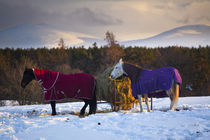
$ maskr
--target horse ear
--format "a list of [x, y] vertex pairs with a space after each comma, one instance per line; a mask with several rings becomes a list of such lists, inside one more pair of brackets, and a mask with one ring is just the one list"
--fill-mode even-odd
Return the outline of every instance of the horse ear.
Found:
[[26, 67], [25, 66], [25, 71], [29, 71], [33, 69], [32, 68]]
[[121, 57], [119, 61], [121, 65], [123, 62], [122, 58]]
[[26, 66], [25, 69], [26, 70], [30, 69]]

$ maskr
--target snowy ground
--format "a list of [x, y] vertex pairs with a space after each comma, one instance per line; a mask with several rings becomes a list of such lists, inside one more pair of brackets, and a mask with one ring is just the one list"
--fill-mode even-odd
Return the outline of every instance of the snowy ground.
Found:
[[[50, 116], [51, 110], [50, 105], [39, 105], [17, 106], [8, 106], [0, 107], [0, 139], [2, 140], [6, 139], [35, 140], [65, 140], [74, 139], [81, 140], [79, 139], [94, 140], [102, 139], [111, 140], [148, 139], [189, 139], [210, 140], [210, 97], [187, 97], [185, 98], [180, 98], [178, 106], [179, 111], [169, 111], [165, 112], [162, 110], [168, 110], [170, 102], [168, 98], [154, 99], [154, 108], [153, 112], [146, 112], [140, 113], [138, 112], [139, 108], [137, 107], [126, 113], [121, 111], [121, 112], [98, 113], [84, 118], [79, 118], [78, 116], [69, 114], [72, 110], [79, 112], [84, 103], [71, 103], [57, 104], [57, 110], [60, 115]], [[98, 104], [98, 110], [109, 110], [110, 106], [106, 104]]]

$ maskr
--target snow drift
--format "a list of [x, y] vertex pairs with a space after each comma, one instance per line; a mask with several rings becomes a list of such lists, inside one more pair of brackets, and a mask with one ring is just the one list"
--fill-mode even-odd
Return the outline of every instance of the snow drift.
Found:
[[[46, 140], [50, 139], [57, 140], [57, 139], [68, 140], [72, 138], [80, 140], [85, 139], [109, 139], [116, 140], [120, 139], [124, 140], [135, 139], [195, 139], [208, 140], [210, 136], [210, 97], [187, 97], [183, 98], [180, 98], [178, 106], [179, 111], [171, 111], [163, 112], [169, 109], [170, 102], [169, 98], [154, 99], [154, 108], [153, 112], [147, 112], [139, 113], [139, 108], [138, 106], [127, 112], [120, 111], [122, 112], [99, 113], [82, 118], [75, 115], [71, 115], [71, 111], [78, 111], [82, 107], [83, 103], [69, 103], [57, 104], [57, 110], [60, 115], [52, 116], [49, 115], [51, 110], [50, 105], [36, 105], [14, 106], [10, 106], [0, 107], [0, 139], [19, 140], [17, 139], [25, 140], [29, 139], [38, 140]], [[98, 104], [98, 111], [109, 110], [110, 106], [107, 104]]]

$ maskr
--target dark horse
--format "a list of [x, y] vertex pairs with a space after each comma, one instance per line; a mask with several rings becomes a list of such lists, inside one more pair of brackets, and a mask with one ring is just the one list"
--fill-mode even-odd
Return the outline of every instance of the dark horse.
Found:
[[89, 114], [95, 114], [96, 112], [97, 105], [96, 96], [96, 81], [94, 77], [92, 75], [84, 73], [68, 74], [64, 74], [47, 70], [34, 69], [30, 69], [26, 68], [24, 72], [23, 77], [21, 83], [21, 87], [24, 88], [33, 80], [34, 80], [38, 81], [44, 92], [44, 97], [45, 101], [49, 101], [51, 104], [52, 111], [52, 115], [56, 115], [56, 100], [60, 100], [66, 98], [75, 98], [82, 99], [85, 103], [80, 112], [80, 116], [84, 116], [85, 110], [88, 105], [89, 105]]

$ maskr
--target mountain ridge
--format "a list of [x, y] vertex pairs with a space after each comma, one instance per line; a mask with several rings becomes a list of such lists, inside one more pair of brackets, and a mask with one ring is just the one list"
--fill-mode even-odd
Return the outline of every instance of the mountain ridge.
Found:
[[174, 46], [172, 45], [179, 46], [194, 47], [198, 47], [200, 45], [207, 46], [205, 45], [210, 45], [210, 26], [206, 25], [196, 24], [198, 25], [187, 25], [175, 28], [161, 33], [154, 36], [143, 39], [132, 40], [128, 41], [121, 42], [120, 44], [126, 46], [140, 46], [155, 47], [159, 47]]
[[[61, 30], [49, 25], [45, 24], [36, 24], [32, 25], [25, 24], [17, 26], [11, 27], [0, 31], [0, 48], [41, 48], [45, 47], [49, 48], [58, 47], [58, 45], [60, 38], [63, 38], [66, 46], [69, 47], [74, 47], [83, 46], [86, 48], [93, 46], [92, 44], [96, 42], [98, 46], [102, 46], [107, 44], [107, 42], [101, 39], [99, 39], [93, 36], [81, 33], [73, 32], [69, 32]], [[173, 46], [194, 47], [210, 45], [210, 26], [206, 25], [199, 24], [195, 25], [187, 25], [174, 28], [161, 33], [154, 36], [143, 39], [132, 40], [119, 42], [119, 44], [126, 47], [129, 46], [133, 46], [162, 47]]]

